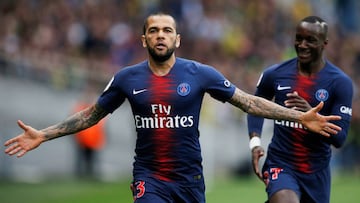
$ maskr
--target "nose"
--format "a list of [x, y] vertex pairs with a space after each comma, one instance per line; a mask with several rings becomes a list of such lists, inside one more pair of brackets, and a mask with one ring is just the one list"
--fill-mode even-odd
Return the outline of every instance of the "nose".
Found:
[[301, 47], [307, 47], [308, 45], [307, 41], [305, 39], [300, 41], [299, 40], [298, 46]]
[[159, 30], [158, 35], [158, 37], [163, 37], [165, 33], [164, 32], [163, 30]]

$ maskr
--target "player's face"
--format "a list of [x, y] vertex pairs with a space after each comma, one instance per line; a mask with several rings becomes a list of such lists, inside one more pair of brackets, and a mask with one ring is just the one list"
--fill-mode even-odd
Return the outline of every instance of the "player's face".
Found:
[[154, 60], [159, 62], [163, 62], [169, 59], [173, 55], [175, 50], [180, 44], [180, 35], [176, 31], [176, 24], [174, 20], [171, 16], [165, 15], [156, 15], [148, 18], [147, 23], [147, 27], [145, 33], [142, 37], [143, 46], [147, 48], [148, 52], [153, 59]]
[[322, 60], [322, 53], [326, 44], [327, 44], [327, 40], [324, 37], [321, 32], [322, 30], [320, 25], [315, 23], [311, 23], [303, 22], [297, 26], [295, 38], [295, 42], [294, 44], [298, 59], [301, 64], [306, 64], [308, 65], [320, 63], [318, 62]]

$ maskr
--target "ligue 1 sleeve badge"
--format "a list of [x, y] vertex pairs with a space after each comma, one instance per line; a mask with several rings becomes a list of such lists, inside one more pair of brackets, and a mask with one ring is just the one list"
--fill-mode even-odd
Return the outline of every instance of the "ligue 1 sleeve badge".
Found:
[[187, 83], [182, 83], [178, 85], [177, 89], [177, 93], [181, 96], [187, 96], [190, 92], [191, 89], [189, 84]]
[[315, 96], [318, 101], [326, 101], [328, 99], [329, 95], [328, 91], [324, 89], [320, 89], [316, 91]]

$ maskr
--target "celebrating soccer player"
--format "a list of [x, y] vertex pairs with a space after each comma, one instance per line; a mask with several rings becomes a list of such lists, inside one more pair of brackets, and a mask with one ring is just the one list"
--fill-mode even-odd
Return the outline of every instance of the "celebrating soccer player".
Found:
[[264, 155], [264, 150], [261, 146], [260, 137], [264, 118], [248, 115], [248, 127], [250, 138], [250, 147], [252, 151], [253, 167], [255, 172], [266, 184], [266, 190], [270, 203], [298, 203], [302, 202], [321, 203], [328, 203], [330, 196], [330, 168], [331, 146], [341, 147], [346, 138], [351, 118], [351, 114], [353, 91], [352, 81], [344, 72], [324, 58], [324, 51], [328, 43], [328, 25], [324, 20], [316, 16], [309, 16], [300, 21], [296, 28], [294, 45], [297, 57], [272, 66], [265, 70], [260, 78], [255, 95], [263, 97], [269, 100], [274, 99], [277, 104], [296, 110], [304, 112], [309, 110], [319, 102], [323, 102], [324, 106], [320, 112], [324, 115], [339, 115], [343, 119], [333, 122], [343, 129], [337, 134], [326, 137], [322, 136], [316, 132], [310, 132], [300, 123], [278, 118], [274, 122], [274, 130], [272, 140], [268, 147], [266, 160], [261, 173], [259, 167], [259, 158]]
[[205, 187], [202, 166], [202, 160], [199, 139], [199, 115], [203, 97], [206, 92], [214, 98], [223, 102], [228, 102], [251, 114], [268, 118], [288, 120], [302, 124], [307, 128], [326, 137], [337, 133], [341, 128], [329, 121], [342, 119], [338, 116], [323, 116], [318, 113], [323, 106], [323, 102], [306, 112], [297, 111], [283, 107], [265, 99], [248, 94], [237, 88], [213, 67], [191, 60], [175, 57], [175, 51], [180, 45], [180, 36], [177, 32], [176, 22], [172, 16], [160, 13], [152, 15], [146, 18], [141, 39], [143, 47], [148, 50], [148, 59], [140, 63], [122, 69], [114, 75], [95, 104], [84, 110], [74, 114], [62, 122], [41, 130], [36, 129], [19, 121], [18, 125], [25, 131], [21, 134], [5, 143], [7, 147], [6, 154], [22, 156], [46, 141], [77, 132], [92, 126], [109, 114], [113, 112], [127, 99], [131, 106], [137, 134], [132, 189], [135, 203], [143, 203], [192, 202], [205, 203]]

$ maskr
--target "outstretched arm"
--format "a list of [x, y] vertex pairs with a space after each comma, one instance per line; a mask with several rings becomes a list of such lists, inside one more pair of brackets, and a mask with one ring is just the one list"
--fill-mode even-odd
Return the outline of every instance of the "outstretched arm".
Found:
[[295, 110], [283, 107], [273, 102], [260, 97], [255, 96], [244, 92], [237, 88], [236, 88], [235, 92], [229, 101], [233, 105], [238, 107], [247, 113], [266, 118], [293, 121], [300, 123], [308, 129], [312, 131], [320, 134], [324, 136], [328, 137], [332, 134], [338, 134], [336, 133], [342, 129], [340, 127], [334, 124], [328, 121], [335, 120], [339, 120], [342, 118], [339, 116], [324, 116], [317, 113], [323, 108], [323, 102], [320, 103], [315, 107], [306, 112], [297, 111]]
[[59, 123], [44, 129], [40, 130], [35, 129], [19, 120], [18, 123], [19, 127], [25, 131], [23, 133], [5, 142], [5, 146], [7, 146], [5, 153], [12, 155], [17, 154], [17, 157], [21, 157], [29, 151], [38, 147], [42, 143], [49, 140], [61, 137], [67, 135], [75, 133], [92, 126], [99, 122], [103, 118], [108, 114], [106, 111], [96, 104], [94, 105], [74, 114], [63, 121]]

